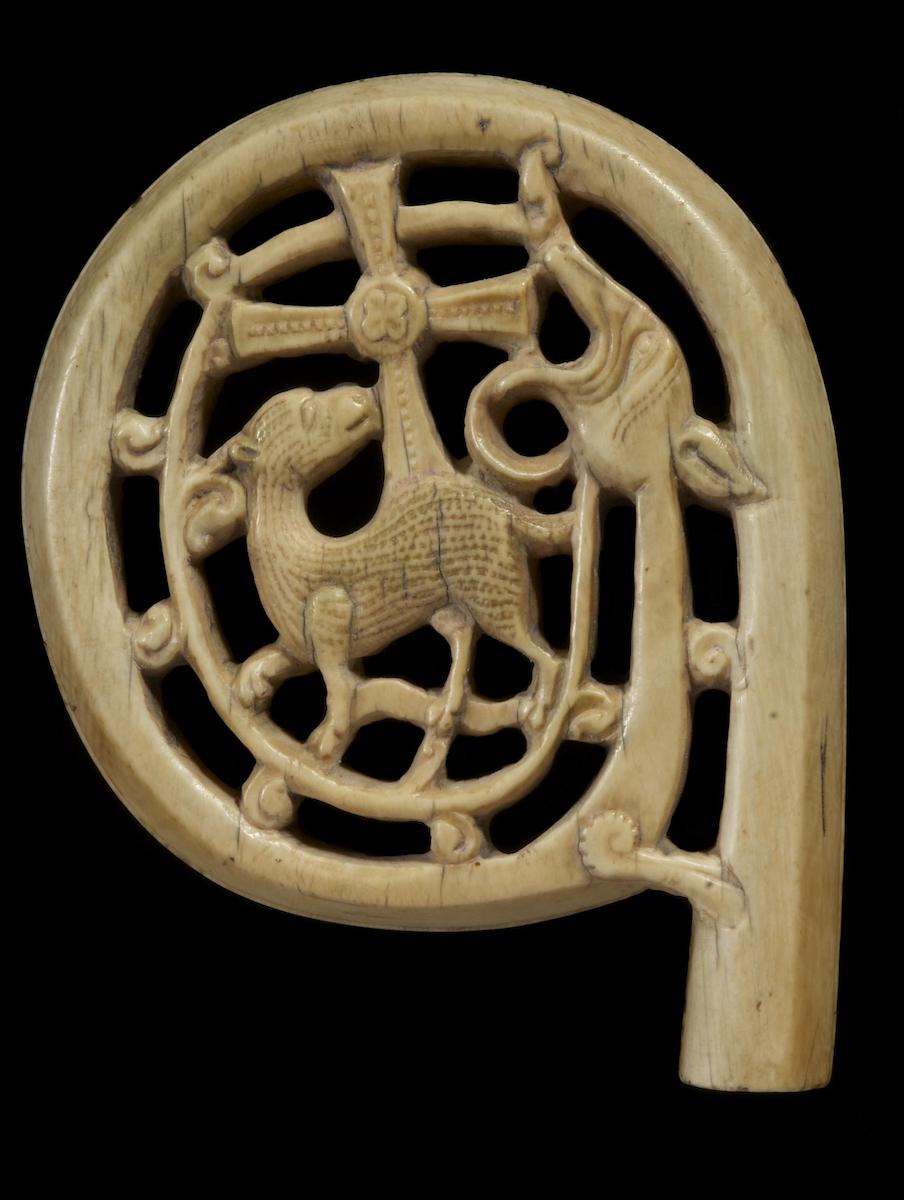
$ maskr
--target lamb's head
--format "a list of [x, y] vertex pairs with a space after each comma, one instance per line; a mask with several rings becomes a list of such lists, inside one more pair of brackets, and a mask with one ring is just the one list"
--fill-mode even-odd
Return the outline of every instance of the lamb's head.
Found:
[[368, 441], [378, 436], [382, 428], [380, 408], [373, 390], [350, 385], [343, 385], [326, 391], [316, 392], [306, 388], [293, 389], [272, 397], [233, 441], [228, 453], [240, 472], [254, 478], [266, 473], [297, 478], [307, 487], [312, 487], [346, 462]]

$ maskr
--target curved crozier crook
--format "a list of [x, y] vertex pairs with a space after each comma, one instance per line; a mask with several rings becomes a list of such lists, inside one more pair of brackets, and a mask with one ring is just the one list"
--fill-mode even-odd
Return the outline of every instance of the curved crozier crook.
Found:
[[[44, 356], [26, 443], [25, 524], [39, 616], [73, 716], [105, 775], [147, 827], [200, 871], [244, 896], [311, 917], [403, 929], [502, 927], [578, 912], [656, 885], [696, 900], [680, 1073], [688, 1083], [732, 1090], [792, 1090], [825, 1084], [831, 1069], [843, 830], [844, 650], [841, 520], [830, 417], [809, 335], [779, 269], [754, 228], [711, 179], [651, 133], [581, 99], [497, 78], [420, 75], [357, 82], [286, 101], [212, 138], [141, 197], [82, 274]], [[569, 656], [550, 680], [523, 758], [478, 780], [374, 780], [319, 758], [271, 719], [270, 685], [300, 665], [277, 644], [234, 664], [203, 564], [224, 538], [252, 537], [263, 472], [290, 514], [289, 537], [304, 518], [302, 485], [235, 445], [201, 456], [211, 396], [220, 377], [271, 360], [324, 352], [381, 359], [380, 401], [393, 479], [433, 479], [423, 500], [422, 562], [434, 585], [419, 622], [450, 601], [449, 579], [459, 563], [512, 611], [533, 591], [498, 569], [502, 525], [488, 526], [478, 554], [476, 507], [486, 502], [526, 522], [506, 491], [529, 494], [562, 462], [514, 459], [492, 428], [509, 404], [536, 394], [554, 403], [567, 421], [576, 485], [571, 508], [524, 535], [525, 552], [563, 553], [568, 522], [575, 576]], [[735, 433], [700, 419], [668, 332], [572, 243], [559, 194], [622, 216], [686, 286], [723, 359]], [[632, 680], [609, 693], [588, 674], [602, 492], [635, 502], [639, 519]], [[668, 842], [667, 826], [687, 747], [687, 712], [694, 689], [717, 686], [732, 694], [726, 782], [716, 855], [687, 854]], [[423, 414], [417, 369], [435, 341], [486, 341], [512, 357], [477, 393], [471, 416], [473, 471], [461, 472], [407, 428]], [[480, 836], [487, 817], [527, 794], [563, 739], [576, 736], [608, 745], [608, 772], [590, 794], [527, 846], [507, 855]], [[157, 475], [168, 596], [141, 616], [124, 609], [122, 557], [98, 531], [98, 515], [112, 513], [121, 476]], [[680, 517], [688, 495], [732, 513], [741, 567], [738, 620], [721, 626], [690, 620]], [[214, 711], [258, 763], [239, 798], [174, 744], [152, 680], [182, 661], [200, 680]], [[133, 415], [135, 368], [158, 324], [160, 296], [185, 277], [204, 313], [185, 354], [165, 419]], [[373, 819], [419, 821], [431, 828], [433, 851], [387, 859], [316, 846], [293, 821], [300, 796]], [[451, 727], [475, 737], [520, 719], [521, 695], [497, 704], [472, 695], [460, 670], [442, 693], [397, 681], [384, 707], [416, 725], [435, 725], [434, 758]], [[395, 188], [395, 165], [427, 160], [519, 163], [518, 203], [455, 201], [411, 205]], [[531, 263], [510, 277], [440, 288], [405, 258], [451, 239], [526, 245]], [[333, 178], [335, 210], [236, 255], [225, 241], [240, 214]], [[260, 288], [355, 251], [362, 280], [343, 306], [270, 304]], [[538, 298], [555, 286], [593, 330], [587, 353], [568, 365], [545, 363], [537, 349]], [[409, 617], [416, 594], [407, 528], [382, 560], [404, 576], [386, 611]], [[348, 726], [377, 712], [381, 681], [368, 678], [354, 694]], [[315, 636], [351, 629], [349, 607], [338, 593]], [[287, 566], [287, 538], [278, 530], [263, 555], [273, 568]], [[321, 573], [321, 550], [309, 562], [291, 552], [293, 576]], [[367, 580], [381, 568], [372, 545], [357, 559]], [[347, 561], [319, 582], [352, 585]], [[361, 417], [338, 396], [344, 433]], [[466, 663], [468, 631], [449, 625]], [[479, 590], [463, 584], [464, 621]], [[299, 604], [292, 600], [287, 633], [297, 634]]]

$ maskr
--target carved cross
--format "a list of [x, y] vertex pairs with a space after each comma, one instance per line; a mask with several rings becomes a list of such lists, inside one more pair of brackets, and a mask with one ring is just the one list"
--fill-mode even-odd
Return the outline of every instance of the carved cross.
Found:
[[[274, 358], [321, 353], [346, 353], [380, 362], [379, 395], [383, 412], [385, 469], [388, 480], [419, 470], [451, 469], [426, 403], [419, 366], [434, 340], [475, 340], [514, 352], [535, 331], [539, 309], [535, 287], [540, 269], [534, 265], [494, 279], [451, 286], [436, 286], [411, 262], [404, 246], [429, 243], [441, 231], [448, 240], [449, 222], [464, 229], [469, 220], [490, 232], [501, 231], [513, 241], [526, 237], [527, 228], [518, 206], [459, 204], [402, 206], [399, 199], [399, 161], [390, 161], [328, 171], [323, 181], [337, 208], [330, 216], [284, 232], [244, 255], [232, 256], [223, 242], [208, 243], [189, 263], [188, 276], [193, 293], [203, 304], [217, 300], [224, 305], [214, 367], [229, 370]], [[291, 306], [248, 299], [248, 292], [299, 270], [346, 256], [349, 244], [363, 271], [359, 282], [345, 306]]]

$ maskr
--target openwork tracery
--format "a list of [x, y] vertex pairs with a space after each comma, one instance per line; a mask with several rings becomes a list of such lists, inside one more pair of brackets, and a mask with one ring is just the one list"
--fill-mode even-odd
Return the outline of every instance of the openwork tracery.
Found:
[[[35, 602], [48, 653], [73, 720], [109, 784], [156, 838], [210, 879], [259, 902], [313, 918], [393, 929], [494, 929], [582, 912], [654, 887], [688, 896], [694, 907], [680, 1075], [705, 1088], [790, 1090], [824, 1085], [831, 1070], [842, 869], [845, 673], [842, 519], [830, 410], [804, 320], [771, 253], [743, 213], [709, 177], [651, 132], [580, 98], [515, 81], [468, 75], [418, 75], [348, 83], [273, 105], [214, 136], [171, 168], [119, 221], [80, 276], [52, 333], [36, 384], [24, 454], [23, 519]], [[713, 340], [712, 374], [697, 375], [696, 348], [664, 290], [637, 299], [606, 272], [628, 280], [616, 240], [583, 253], [584, 206], [620, 218], [671, 273]], [[518, 180], [511, 203], [418, 202], [417, 172], [491, 166]], [[719, 813], [697, 837], [689, 822], [710, 701], [725, 715], [709, 776], [723, 788]], [[443, 256], [482, 243], [499, 267], [472, 284], [442, 274]], [[355, 525], [345, 521], [342, 491], [356, 471], [375, 482]], [[521, 674], [508, 690], [487, 685], [487, 654], [520, 656]], [[252, 235], [304, 195], [322, 204], [314, 219]], [[731, 415], [716, 425], [699, 415], [721, 366]], [[447, 673], [397, 667], [413, 645], [442, 649]], [[549, 335], [556, 313], [569, 308], [584, 338], [567, 351]], [[166, 349], [184, 317], [186, 327], [176, 384], [161, 381]], [[698, 578], [726, 566], [726, 605], [707, 605]], [[606, 921], [591, 924], [576, 969], [598, 958]], [[559, 432], [547, 452], [528, 458], [551, 405]], [[614, 616], [633, 609], [630, 641], [612, 655]], [[367, 757], [386, 731], [397, 732], [406, 756]], [[633, 579], [611, 553], [630, 524]], [[701, 522], [729, 534], [701, 556]], [[571, 587], [547, 604], [549, 576], [561, 568]], [[695, 395], [685, 361], [666, 314], [692, 361]]]
[[[689, 738], [689, 695], [694, 685], [729, 687], [738, 670], [733, 627], [690, 620], [679, 486], [712, 503], [738, 503], [764, 494], [728, 433], [695, 415], [685, 362], [671, 334], [647, 307], [607, 276], [574, 242], [554, 183], [558, 146], [540, 142], [522, 150], [519, 202], [493, 205], [459, 201], [413, 206], [400, 203], [400, 158], [324, 169], [317, 178], [336, 206], [330, 215], [284, 232], [240, 256], [217, 236], [188, 258], [184, 277], [205, 314], [187, 353], [168, 415], [156, 421], [127, 409], [118, 414], [112, 446], [120, 470], [160, 473], [170, 597], [134, 621], [133, 653], [147, 673], [187, 660], [199, 675], [217, 711], [258, 759], [241, 798], [245, 818], [264, 829], [290, 827], [298, 797], [310, 796], [363, 816], [430, 822], [434, 858], [459, 863], [493, 851], [482, 833], [485, 818], [524, 795], [546, 770], [563, 737], [609, 744], [608, 765], [581, 803], [584, 866], [602, 876], [638, 878], [691, 895], [723, 920], [736, 919], [743, 903], [713, 855], [680, 855], [661, 840], [680, 789]], [[600, 491], [631, 498], [638, 510], [638, 585], [631, 681], [624, 690], [592, 679], [597, 558]], [[380, 378], [375, 388], [294, 389], [272, 397], [238, 434], [205, 458], [200, 454], [211, 387], [218, 378], [272, 358], [326, 352], [377, 360]], [[509, 358], [473, 389], [465, 417], [469, 463], [453, 463], [437, 434], [424, 396], [420, 364], [438, 341], [471, 339], [504, 349]], [[245, 535], [261, 599], [280, 637], [277, 642], [235, 665], [214, 620], [200, 565], [211, 553]], [[328, 539], [305, 516], [304, 495], [373, 438], [382, 439], [386, 483], [376, 515], [354, 535]], [[531, 256], [524, 270], [476, 283], [436, 287], [414, 261], [416, 248], [457, 240], [521, 242]], [[401, 679], [363, 679], [355, 662], [428, 621], [450, 642], [452, 666], [444, 689], [430, 692]], [[387, 715], [422, 726], [425, 738], [407, 774], [396, 784], [381, 783], [343, 767], [341, 757], [358, 727]], [[539, 632], [528, 558], [566, 551], [575, 559], [568, 654], [555, 654]], [[352, 253], [362, 269], [359, 282], [345, 306], [295, 307], [261, 301], [260, 290], [276, 280]], [[535, 667], [532, 689], [507, 701], [487, 701], [472, 690], [469, 672], [476, 632], [483, 631], [524, 653]], [[485, 734], [507, 726], [521, 727], [528, 744], [522, 760], [479, 780], [448, 780], [443, 762], [455, 733]], [[327, 717], [304, 743], [292, 739], [267, 714], [274, 689], [287, 678], [317, 668], [325, 676]], [[570, 432], [563, 443], [537, 458], [518, 455], [505, 443], [500, 423], [513, 404], [537, 396], [556, 405]], [[561, 290], [591, 331], [589, 347], [575, 362], [551, 365], [538, 349], [538, 324], [546, 296]], [[571, 476], [576, 482], [573, 505], [564, 514], [544, 515], [530, 505], [537, 490]]]

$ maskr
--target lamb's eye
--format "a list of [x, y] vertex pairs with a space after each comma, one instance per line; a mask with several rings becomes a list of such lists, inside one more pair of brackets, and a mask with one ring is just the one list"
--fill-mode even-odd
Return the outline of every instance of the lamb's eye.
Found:
[[300, 411], [301, 423], [304, 429], [309, 431], [312, 427], [314, 423], [316, 414], [316, 407], [313, 399], [309, 398], [300, 405]]

